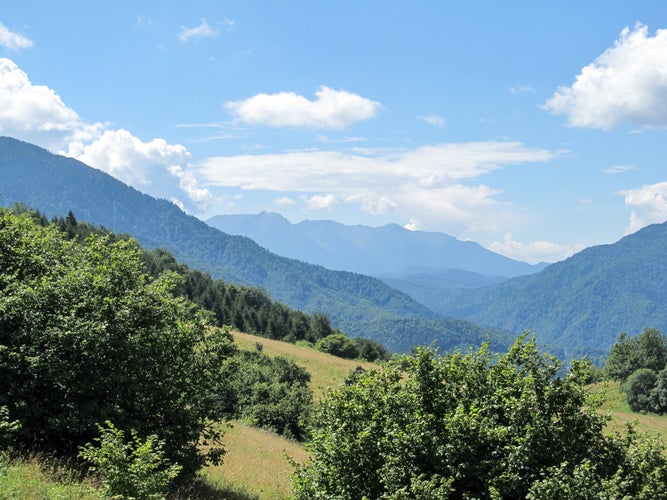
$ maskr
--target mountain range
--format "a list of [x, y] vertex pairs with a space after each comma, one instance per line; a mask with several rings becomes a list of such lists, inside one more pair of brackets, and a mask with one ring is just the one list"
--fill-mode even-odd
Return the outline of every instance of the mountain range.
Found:
[[453, 290], [428, 302], [438, 312], [515, 332], [529, 328], [561, 358], [575, 358], [585, 354], [598, 361], [602, 360], [620, 333], [636, 335], [649, 326], [667, 333], [667, 223], [650, 225], [611, 244], [590, 247], [561, 262], [552, 264], [539, 273], [515, 278], [502, 283], [482, 288]]
[[21, 202], [49, 216], [64, 216], [71, 210], [78, 219], [105, 227], [115, 232], [131, 234], [145, 248], [165, 247], [180, 261], [225, 281], [264, 288], [273, 299], [299, 310], [326, 313], [334, 326], [353, 336], [363, 336], [382, 342], [388, 349], [399, 352], [409, 350], [413, 345], [435, 343], [445, 348], [479, 344], [487, 338], [500, 350], [512, 340], [508, 333], [495, 329], [488, 329], [469, 322], [443, 318], [407, 295], [370, 276], [344, 271], [332, 271], [320, 266], [276, 255], [246, 237], [229, 235], [182, 211], [171, 202], [153, 198], [126, 185], [107, 174], [73, 159], [53, 154], [39, 147], [7, 137], [0, 137], [0, 204], [6, 206]]
[[[9, 138], [0, 138], [0, 205], [22, 202], [47, 214], [63, 216], [71, 209], [77, 218], [134, 236], [144, 247], [167, 247], [180, 261], [226, 281], [265, 288], [272, 298], [300, 310], [328, 313], [333, 325], [352, 335], [365, 336], [381, 342], [390, 349], [398, 352], [433, 342], [446, 349], [478, 344], [488, 338], [497, 349], [505, 348], [512, 336], [529, 329], [537, 335], [538, 342], [560, 357], [569, 359], [586, 355], [600, 362], [621, 332], [633, 335], [650, 326], [667, 332], [667, 223], [651, 225], [612, 244], [590, 247], [565, 260], [545, 267], [542, 271], [501, 281], [497, 273], [483, 274], [478, 270], [432, 268], [397, 270], [395, 276], [385, 275], [386, 283], [372, 277], [348, 271], [332, 271], [322, 266], [276, 255], [247, 237], [229, 235], [185, 213], [168, 201], [154, 199], [79, 161], [52, 154], [41, 148]], [[389, 225], [377, 232], [403, 236], [404, 229]], [[387, 285], [397, 278], [412, 297]], [[286, 224], [274, 214], [260, 214], [260, 219]], [[343, 233], [349, 229], [330, 222], [327, 226]], [[445, 293], [441, 282], [448, 283]]]
[[351, 226], [328, 220], [307, 220], [294, 224], [277, 213], [263, 212], [259, 214], [242, 214], [218, 215], [206, 220], [209, 224], [229, 234], [246, 236], [275, 253], [337, 270], [342, 270], [383, 277], [390, 276], [394, 279], [401, 277], [427, 273], [441, 273], [446, 270], [459, 270], [482, 276], [507, 278], [535, 273], [544, 268], [547, 264], [532, 265], [505, 257], [491, 251], [472, 241], [462, 241], [444, 233], [409, 230], [396, 224], [373, 227], [358, 225]]

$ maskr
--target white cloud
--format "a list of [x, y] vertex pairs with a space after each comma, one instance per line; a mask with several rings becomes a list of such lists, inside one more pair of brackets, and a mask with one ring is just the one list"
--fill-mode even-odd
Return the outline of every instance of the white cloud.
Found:
[[275, 200], [273, 204], [278, 207], [285, 207], [294, 205], [296, 203], [295, 200], [289, 197], [285, 196]]
[[96, 167], [131, 185], [149, 184], [151, 176], [149, 174], [153, 168], [157, 167], [163, 170], [173, 166], [185, 165], [189, 162], [190, 155], [186, 148], [180, 145], [169, 145], [165, 140], [160, 138], [147, 142], [142, 141], [126, 130], [106, 130], [95, 140], [77, 149], [76, 154], [70, 155], [89, 165]]
[[444, 117], [437, 115], [426, 115], [422, 116], [417, 117], [423, 121], [438, 128], [442, 128], [445, 126], [446, 122]]
[[[557, 154], [544, 149], [530, 148], [518, 142], [474, 142], [441, 144], [413, 149], [334, 151], [298, 151], [280, 154], [260, 154], [210, 158], [196, 165], [196, 169], [208, 185], [240, 188], [248, 190], [281, 191], [287, 193], [302, 193], [306, 196], [328, 196], [327, 200], [360, 205], [361, 209], [371, 214], [394, 213], [397, 218], [418, 218], [422, 227], [457, 234], [467, 231], [505, 228], [514, 218], [512, 207], [495, 200], [500, 191], [483, 185], [466, 185], [470, 180], [507, 165], [547, 161]], [[316, 199], [321, 206], [325, 200]]]
[[24, 48], [29, 48], [33, 46], [33, 42], [28, 38], [17, 33], [13, 32], [6, 27], [1, 21], [0, 23], [0, 45], [5, 47], [10, 50], [16, 50]]
[[31, 84], [27, 74], [23, 71], [11, 60], [4, 58], [0, 58], [0, 133], [43, 145], [53, 150], [57, 150], [61, 145], [77, 137], [83, 137], [94, 133], [101, 125], [87, 125], [83, 123], [77, 113], [65, 105], [60, 97], [51, 89], [45, 86]]
[[496, 252], [511, 258], [531, 263], [560, 261], [582, 250], [585, 245], [576, 245], [568, 246], [546, 241], [534, 241], [527, 243], [516, 241], [510, 233], [506, 233], [503, 241], [494, 241], [489, 245], [489, 249]]
[[592, 63], [583, 68], [573, 84], [569, 87], [559, 87], [551, 98], [544, 104], [544, 108], [555, 114], [566, 114], [571, 126], [610, 129], [622, 122], [627, 122], [640, 126], [667, 126], [667, 33], [666, 29], [658, 29], [654, 37], [648, 36], [648, 28], [638, 23], [633, 30], [626, 28], [622, 31], [618, 40]]
[[619, 193], [625, 197], [625, 205], [632, 208], [629, 225], [627, 229], [627, 233], [632, 233], [647, 225], [654, 223], [661, 223], [667, 221], [667, 182], [660, 182], [652, 185], [645, 185], [636, 189], [622, 191]]
[[168, 144], [164, 139], [158, 138], [145, 142], [123, 129], [114, 130], [109, 128], [108, 124], [84, 122], [75, 111], [67, 106], [55, 91], [46, 86], [32, 84], [27, 75], [10, 59], [0, 58], [0, 134], [10, 136], [37, 144], [48, 149], [76, 158], [93, 167], [100, 169], [129, 184], [139, 187], [147, 185], [156, 172], [168, 175], [170, 167], [177, 167], [171, 173], [179, 178], [180, 187], [196, 203], [204, 204], [209, 201], [205, 190], [199, 189], [193, 176], [186, 168], [190, 160], [190, 154], [184, 146]]
[[316, 99], [312, 101], [300, 95], [290, 92], [283, 92], [272, 94], [261, 93], [244, 100], [227, 102], [224, 107], [240, 121], [252, 124], [261, 124], [276, 127], [294, 126], [303, 127], [341, 129], [353, 123], [373, 118], [382, 105], [378, 103], [353, 93], [342, 90], [335, 90], [322, 85], [316, 93]]
[[317, 210], [328, 209], [338, 204], [339, 202], [333, 194], [329, 194], [325, 195], [314, 195], [306, 199], [306, 206], [308, 210]]
[[219, 35], [219, 31], [213, 30], [205, 19], [202, 19], [201, 23], [195, 27], [189, 28], [182, 26], [181, 30], [178, 36], [180, 41], [187, 42], [194, 39], [210, 37], [214, 37]]
[[636, 165], [614, 165], [602, 170], [603, 173], [612, 174], [622, 173], [638, 169]]
[[179, 186], [188, 196], [192, 201], [196, 202], [201, 209], [205, 210], [210, 207], [210, 205], [214, 198], [211, 192], [207, 189], [198, 187], [198, 182], [193, 173], [189, 170], [185, 170], [182, 166], [177, 164], [169, 167], [168, 169], [170, 173], [179, 179]]
[[419, 230], [419, 223], [418, 221], [414, 219], [410, 219], [410, 221], [408, 224], [404, 225], [404, 228], [411, 231], [415, 231]]
[[198, 164], [197, 168], [211, 184], [228, 187], [304, 192], [311, 191], [332, 191], [349, 194], [393, 188], [410, 184], [426, 189], [433, 189], [459, 180], [473, 178], [508, 165], [530, 162], [544, 162], [556, 156], [550, 150], [530, 148], [518, 142], [490, 142], [450, 143], [421, 147], [410, 150], [381, 150], [376, 154], [371, 150], [359, 150], [349, 153], [338, 151], [299, 151], [277, 154], [259, 154], [209, 158]]
[[397, 205], [390, 197], [371, 193], [360, 193], [358, 194], [350, 195], [345, 198], [345, 202], [350, 203], [360, 203], [363, 211], [370, 214], [377, 215], [383, 214], [394, 209]]

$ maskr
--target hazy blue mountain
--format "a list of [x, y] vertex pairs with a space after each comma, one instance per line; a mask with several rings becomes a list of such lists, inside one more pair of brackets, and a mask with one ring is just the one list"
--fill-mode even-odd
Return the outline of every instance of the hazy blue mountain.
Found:
[[[273, 298], [293, 308], [313, 312], [326, 312], [334, 325], [352, 336], [366, 336], [384, 343], [388, 348], [398, 351], [409, 350], [413, 344], [428, 344], [434, 341], [445, 348], [478, 343], [490, 334], [496, 346], [501, 349], [510, 339], [502, 332], [485, 329], [469, 323], [442, 319], [426, 307], [375, 278], [350, 272], [331, 271], [323, 267], [275, 255], [248, 238], [226, 234], [183, 212], [172, 203], [145, 195], [102, 172], [73, 159], [53, 154], [39, 147], [6, 137], [0, 137], [0, 204], [7, 206], [19, 201], [50, 216], [65, 216], [70, 209], [79, 220], [103, 226], [116, 232], [132, 234], [146, 248], [164, 247], [168, 249], [178, 260], [226, 281], [265, 288]], [[408, 319], [412, 327], [408, 336], [402, 334]]]
[[484, 287], [504, 282], [508, 278], [497, 276], [483, 275], [475, 272], [458, 269], [426, 269], [414, 268], [397, 272], [393, 275], [381, 276], [380, 279], [388, 285], [409, 295], [416, 300], [434, 310], [441, 308], [443, 298], [458, 289], [470, 289]]
[[517, 278], [489, 287], [465, 290], [460, 289], [442, 297], [440, 304], [433, 304], [438, 312], [509, 330], [515, 333], [528, 329], [536, 333], [541, 341], [553, 346], [556, 353], [566, 357], [576, 357], [586, 352], [593, 356], [605, 354], [621, 332], [638, 335], [645, 327], [655, 327], [667, 333], [667, 223], [648, 226], [612, 244], [591, 247], [561, 262], [553, 264], [536, 274]]
[[534, 273], [544, 268], [546, 264], [532, 265], [504, 257], [470, 241], [462, 241], [443, 233], [408, 230], [396, 224], [374, 227], [359, 225], [352, 226], [326, 220], [316, 221], [308, 220], [293, 224], [278, 214], [264, 212], [254, 215], [218, 215], [209, 219], [207, 223], [230, 234], [247, 236], [277, 254], [336, 269], [384, 277], [388, 275], [395, 279], [415, 274], [414, 268], [420, 266], [419, 274], [439, 274], [446, 270], [457, 269], [486, 276], [512, 277]]

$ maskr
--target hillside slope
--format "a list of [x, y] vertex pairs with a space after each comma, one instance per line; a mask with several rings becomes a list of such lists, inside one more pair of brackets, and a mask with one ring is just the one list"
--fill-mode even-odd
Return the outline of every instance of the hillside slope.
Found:
[[565, 357], [574, 357], [586, 353], [600, 356], [607, 352], [620, 333], [638, 334], [646, 327], [654, 327], [667, 332], [667, 224], [650, 225], [612, 244], [591, 247], [563, 261], [549, 266], [537, 274], [516, 278], [494, 286], [472, 290], [457, 290], [443, 299], [436, 309], [442, 313], [518, 332], [529, 329], [535, 332], [540, 340], [555, 348], [555, 352]]
[[[385, 344], [390, 350], [403, 351], [411, 349], [401, 337], [385, 331], [386, 322], [394, 322], [407, 318], [417, 322], [415, 334], [417, 339], [424, 333], [424, 344], [434, 340], [427, 326], [418, 325], [423, 320], [442, 322], [441, 335], [435, 340], [440, 345], [451, 348], [452, 338], [467, 344], [467, 333], [462, 334], [458, 323], [439, 319], [434, 313], [405, 294], [395, 290], [375, 278], [354, 273], [330, 271], [323, 267], [277, 256], [245, 237], [228, 235], [183, 212], [172, 203], [145, 195], [102, 172], [73, 159], [51, 154], [42, 148], [6, 137], [0, 137], [0, 204], [7, 206], [17, 202], [22, 202], [51, 216], [64, 215], [70, 210], [81, 220], [104, 226], [116, 232], [129, 233], [147, 248], [165, 247], [180, 261], [210, 274], [215, 278], [240, 284], [264, 287], [273, 298], [293, 308], [311, 312], [325, 312], [330, 316], [332, 324], [353, 336], [364, 336], [383, 342], [385, 333], [390, 334], [394, 344]], [[475, 331], [475, 339], [484, 338], [488, 331], [474, 325], [466, 325], [466, 332]], [[509, 340], [506, 335], [500, 342], [499, 348]], [[382, 328], [372, 329], [380, 323]]]

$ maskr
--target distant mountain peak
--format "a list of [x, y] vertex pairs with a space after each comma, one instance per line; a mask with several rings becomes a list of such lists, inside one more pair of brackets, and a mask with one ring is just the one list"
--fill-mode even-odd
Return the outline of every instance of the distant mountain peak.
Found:
[[543, 269], [544, 265], [532, 265], [511, 259], [495, 253], [472, 241], [462, 241], [444, 233], [421, 231], [412, 231], [394, 223], [376, 227], [361, 225], [347, 225], [331, 220], [306, 220], [293, 224], [279, 214], [264, 212], [256, 215], [218, 215], [207, 220], [209, 224], [228, 233], [247, 236], [266, 248], [278, 254], [331, 268], [378, 276], [397, 273], [402, 269], [418, 266], [436, 269], [460, 269], [485, 275], [510, 277], [532, 273]]

